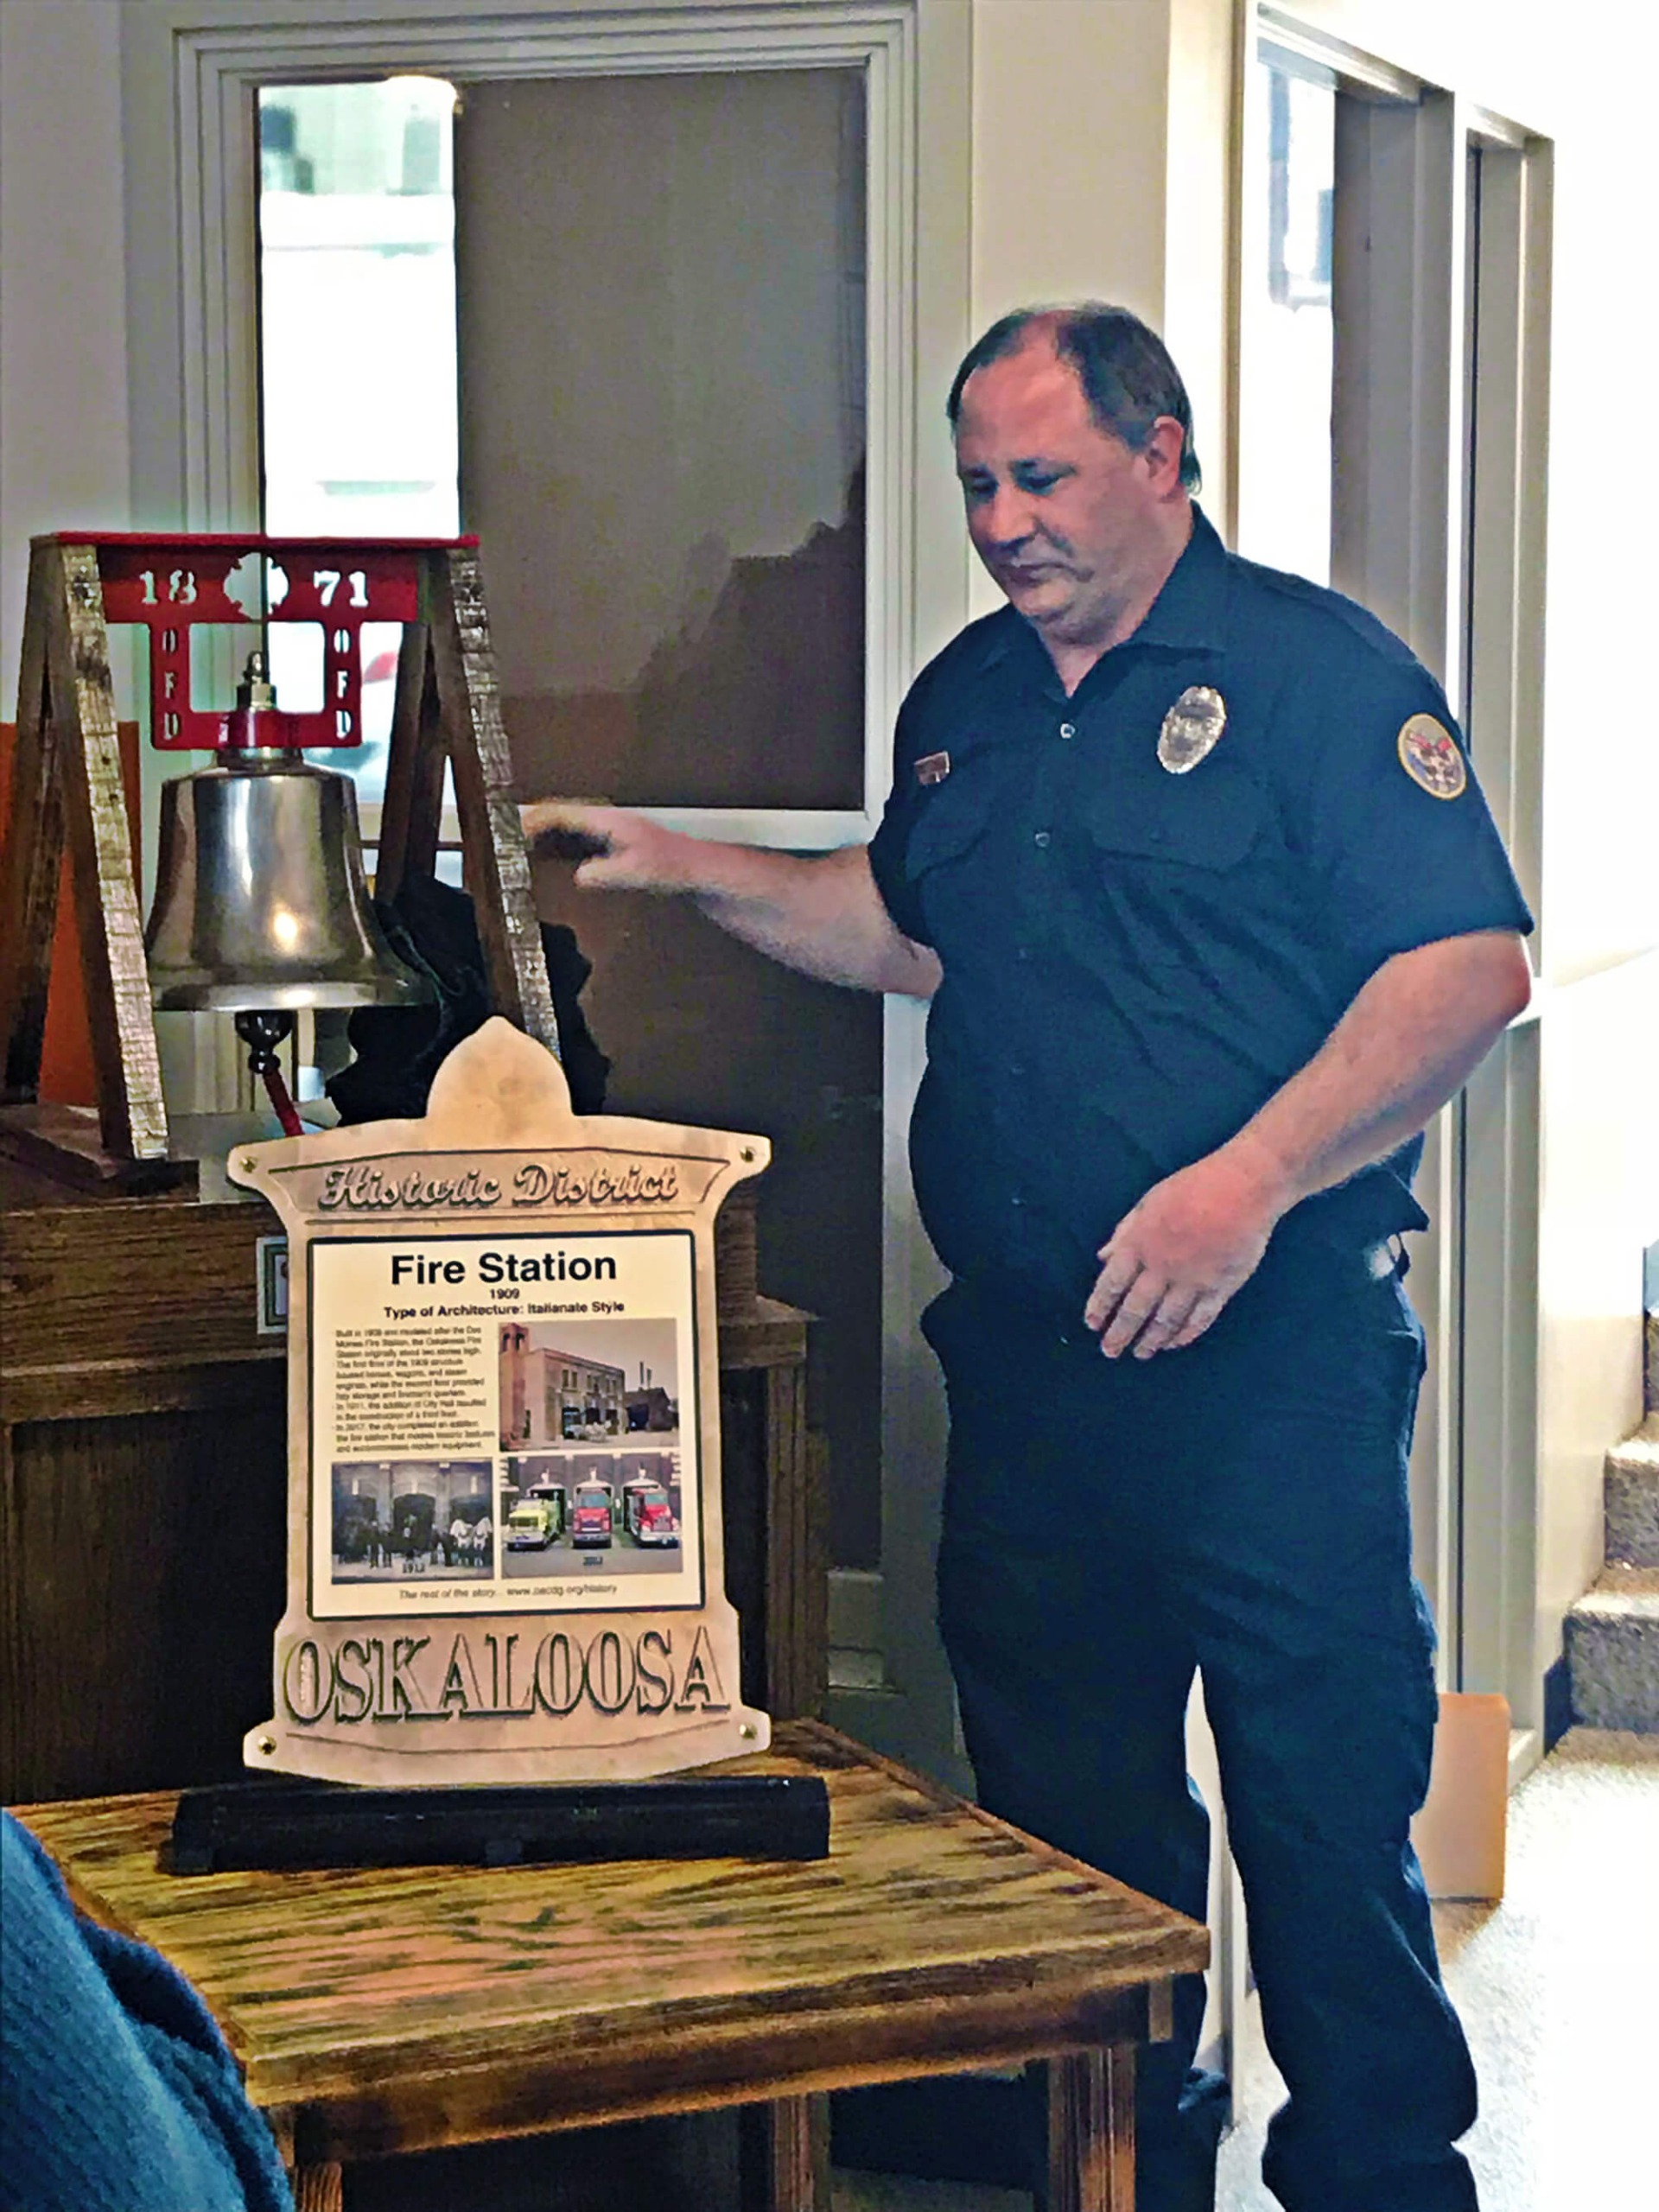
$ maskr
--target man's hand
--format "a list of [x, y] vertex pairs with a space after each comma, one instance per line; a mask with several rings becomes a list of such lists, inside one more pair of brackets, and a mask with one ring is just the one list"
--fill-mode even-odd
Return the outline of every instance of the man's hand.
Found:
[[1276, 1221], [1293, 1205], [1382, 1158], [1416, 1132], [1462, 1084], [1505, 1027], [1526, 1007], [1532, 982], [1524, 951], [1513, 931], [1484, 931], [1434, 941], [1387, 959], [1366, 982], [1321, 1049], [1223, 1147], [1155, 1185], [1121, 1222], [1098, 1255], [1104, 1263], [1084, 1317], [1111, 1357], [1132, 1345], [1139, 1358], [1192, 1343], [1257, 1267]]
[[1104, 1264], [1084, 1311], [1085, 1324], [1101, 1335], [1101, 1350], [1111, 1358], [1129, 1349], [1141, 1359], [1191, 1344], [1205, 1331], [1258, 1265], [1284, 1205], [1268, 1180], [1230, 1145], [1156, 1184], [1122, 1220], [1098, 1254]]
[[942, 972], [936, 955], [898, 930], [876, 888], [867, 848], [853, 844], [820, 854], [803, 854], [701, 839], [665, 828], [639, 813], [588, 802], [551, 800], [528, 804], [519, 810], [528, 842], [563, 858], [580, 860], [574, 880], [581, 888], [686, 894], [718, 926], [798, 971], [836, 984], [925, 999], [938, 988]]
[[693, 842], [633, 812], [605, 805], [573, 801], [542, 801], [522, 806], [520, 812], [527, 842], [560, 858], [580, 861], [575, 879], [582, 887], [673, 892], [691, 887], [693, 879], [684, 849]]

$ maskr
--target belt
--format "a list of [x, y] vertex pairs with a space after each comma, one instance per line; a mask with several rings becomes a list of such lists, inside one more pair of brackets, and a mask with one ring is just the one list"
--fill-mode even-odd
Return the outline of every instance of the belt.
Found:
[[[1052, 1329], [1062, 1344], [1093, 1342], [1092, 1335], [1075, 1318], [1075, 1309], [1058, 1302], [1047, 1287], [1025, 1278], [965, 1270], [953, 1278], [953, 1287], [972, 1300], [990, 1303], [1007, 1316], [1017, 1315], [1045, 1332]], [[1351, 1246], [1345, 1259], [1338, 1247], [1323, 1246], [1325, 1258], [1345, 1268], [1357, 1262], [1373, 1281], [1379, 1282], [1405, 1277], [1412, 1262], [1401, 1233], [1395, 1232], [1357, 1252]]]

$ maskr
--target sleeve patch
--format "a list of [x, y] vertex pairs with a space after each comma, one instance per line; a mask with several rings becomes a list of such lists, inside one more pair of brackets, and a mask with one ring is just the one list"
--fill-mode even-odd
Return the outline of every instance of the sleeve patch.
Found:
[[1467, 784], [1467, 771], [1463, 753], [1451, 733], [1434, 717], [1421, 712], [1410, 715], [1400, 730], [1397, 741], [1398, 757], [1408, 775], [1421, 788], [1437, 799], [1451, 801], [1463, 794]]

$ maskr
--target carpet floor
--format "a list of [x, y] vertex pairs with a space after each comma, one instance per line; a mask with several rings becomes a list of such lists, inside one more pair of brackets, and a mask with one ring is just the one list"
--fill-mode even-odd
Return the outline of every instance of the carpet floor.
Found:
[[[1659, 2176], [1650, 2134], [1659, 2046], [1659, 1738], [1578, 1729], [1569, 1733], [1510, 1800], [1506, 1897], [1499, 1905], [1446, 1904], [1434, 1908], [1446, 1977], [1472, 2044], [1481, 2083], [1482, 2115], [1464, 2145], [1478, 2179], [1483, 2212], [1583, 2212], [1583, 2207], [1630, 2208], [1659, 2202]], [[1259, 2018], [1248, 2018], [1240, 2034], [1233, 2126], [1222, 2148], [1217, 2212], [1277, 2212], [1258, 2172], [1267, 2120], [1284, 2092], [1262, 2040]], [[839, 2171], [835, 2177], [834, 2212], [1027, 2212], [1031, 2199], [1018, 2193]]]

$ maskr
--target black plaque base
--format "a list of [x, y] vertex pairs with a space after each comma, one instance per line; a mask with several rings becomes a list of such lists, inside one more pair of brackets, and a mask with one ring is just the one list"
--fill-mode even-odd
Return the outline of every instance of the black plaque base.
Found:
[[175, 1875], [199, 1875], [215, 1872], [451, 1864], [506, 1866], [518, 1864], [711, 1858], [804, 1860], [828, 1856], [830, 1819], [827, 1789], [821, 1777], [742, 1776], [551, 1786], [389, 1789], [321, 1782], [253, 1781], [187, 1789], [181, 1796], [163, 1863]]

